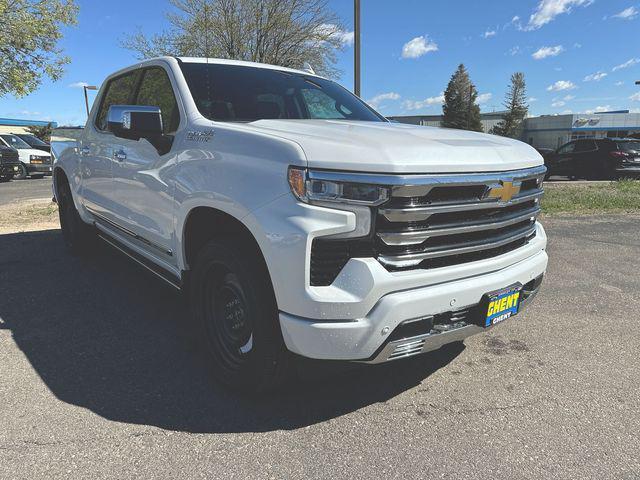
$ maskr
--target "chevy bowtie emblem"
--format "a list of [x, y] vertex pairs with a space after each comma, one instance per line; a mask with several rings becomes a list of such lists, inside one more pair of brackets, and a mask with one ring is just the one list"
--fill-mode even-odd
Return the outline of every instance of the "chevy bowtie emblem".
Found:
[[520, 192], [521, 185], [517, 185], [510, 181], [501, 181], [501, 186], [496, 186], [491, 188], [488, 194], [488, 198], [495, 198], [499, 199], [503, 202], [508, 202], [516, 195]]

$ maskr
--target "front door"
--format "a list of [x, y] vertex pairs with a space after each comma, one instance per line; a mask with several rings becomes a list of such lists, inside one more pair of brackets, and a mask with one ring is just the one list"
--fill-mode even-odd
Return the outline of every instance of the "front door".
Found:
[[144, 69], [133, 105], [158, 106], [161, 110], [163, 125], [163, 135], [151, 139], [131, 140], [112, 137], [113, 198], [121, 206], [117, 213], [116, 223], [136, 236], [150, 254], [157, 256], [175, 266], [176, 259], [173, 243], [174, 185], [169, 174], [177, 162], [177, 156], [172, 150], [173, 141], [180, 122], [180, 113], [169, 75], [161, 66]]

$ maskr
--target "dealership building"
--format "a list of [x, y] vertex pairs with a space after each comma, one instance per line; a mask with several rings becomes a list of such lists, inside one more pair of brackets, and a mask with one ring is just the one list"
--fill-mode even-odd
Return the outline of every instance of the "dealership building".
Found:
[[[581, 138], [622, 138], [634, 135], [640, 135], [640, 113], [630, 113], [627, 109], [622, 111], [604, 112], [589, 114], [546, 115], [525, 119], [521, 139], [535, 147], [554, 149], [569, 141]], [[442, 115], [420, 115], [418, 116], [393, 116], [388, 118], [403, 123], [428, 126], [440, 126]], [[481, 120], [484, 130], [487, 134], [503, 117], [505, 112], [481, 113]]]
[[14, 133], [18, 134], [23, 133], [28, 133], [28, 127], [33, 126], [38, 126], [42, 127], [51, 124], [53, 128], [57, 127], [57, 122], [42, 121], [28, 120], [16, 119], [4, 118], [0, 118], [0, 133]]

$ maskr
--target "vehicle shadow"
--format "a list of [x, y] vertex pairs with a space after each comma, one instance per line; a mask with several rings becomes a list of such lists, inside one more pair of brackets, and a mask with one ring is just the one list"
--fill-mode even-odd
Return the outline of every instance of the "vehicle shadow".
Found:
[[105, 245], [97, 248], [95, 257], [84, 259], [71, 256], [64, 248], [58, 229], [40, 232], [0, 235], [0, 284], [4, 287], [0, 303], [0, 328], [11, 330], [13, 339], [50, 390], [62, 401], [88, 409], [107, 419], [185, 432], [257, 432], [304, 427], [349, 413], [371, 404], [386, 401], [417, 385], [432, 373], [452, 361], [465, 347], [454, 343], [438, 351], [409, 360], [378, 366], [360, 366], [297, 360], [300, 378], [281, 392], [258, 398], [240, 396], [217, 386], [210, 380], [187, 327], [186, 307], [181, 297], [145, 271]]

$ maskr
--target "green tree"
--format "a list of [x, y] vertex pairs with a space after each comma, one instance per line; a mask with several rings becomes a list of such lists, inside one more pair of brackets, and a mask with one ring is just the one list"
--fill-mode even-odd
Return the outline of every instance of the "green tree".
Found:
[[166, 32], [150, 36], [139, 33], [124, 39], [123, 46], [136, 52], [140, 59], [163, 55], [225, 58], [266, 63], [295, 68], [301, 68], [307, 61], [317, 73], [328, 76], [335, 76], [338, 72], [335, 67], [337, 50], [353, 41], [353, 35], [345, 31], [337, 15], [329, 9], [328, 0], [169, 0], [175, 9], [166, 15], [171, 28]]
[[478, 131], [483, 131], [480, 114], [480, 108], [477, 102], [478, 93], [476, 87], [471, 81], [468, 73], [464, 65], [460, 64], [451, 79], [444, 93], [443, 113], [444, 117], [441, 125], [446, 128], [451, 128]]
[[78, 10], [73, 0], [0, 0], [0, 97], [10, 94], [20, 97], [29, 94], [39, 86], [45, 76], [55, 81], [61, 77], [65, 65], [70, 61], [57, 46], [62, 36], [61, 27], [75, 24]]
[[48, 143], [50, 142], [52, 132], [53, 128], [53, 123], [49, 123], [44, 126], [31, 126], [27, 127], [27, 131], [31, 134]]
[[514, 138], [518, 138], [521, 133], [522, 124], [528, 113], [528, 106], [526, 102], [526, 85], [523, 72], [516, 72], [511, 77], [511, 84], [505, 98], [504, 106], [506, 107], [507, 112], [503, 119], [491, 130], [491, 133], [498, 135]]

